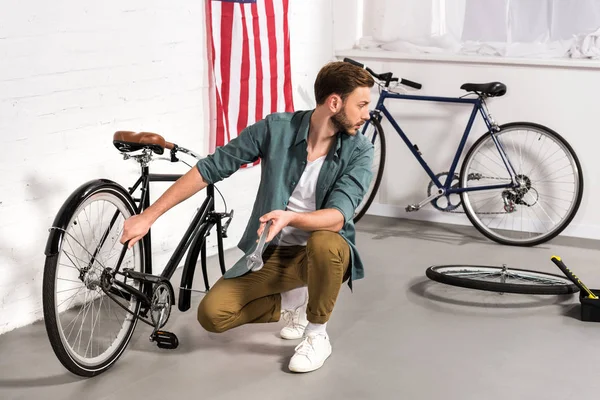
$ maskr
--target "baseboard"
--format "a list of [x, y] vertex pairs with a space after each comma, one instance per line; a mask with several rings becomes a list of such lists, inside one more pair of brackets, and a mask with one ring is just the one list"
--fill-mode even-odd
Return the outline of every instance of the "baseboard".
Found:
[[[461, 213], [445, 213], [434, 209], [430, 206], [415, 212], [406, 212], [404, 207], [392, 205], [373, 203], [369, 208], [366, 214], [370, 215], [422, 221], [435, 222], [467, 226], [472, 226], [466, 215]], [[560, 236], [597, 240], [600, 240], [600, 226], [572, 222], [561, 234]]]

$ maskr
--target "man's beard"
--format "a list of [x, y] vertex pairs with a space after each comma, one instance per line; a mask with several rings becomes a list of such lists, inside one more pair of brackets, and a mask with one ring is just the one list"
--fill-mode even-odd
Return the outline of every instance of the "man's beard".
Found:
[[338, 132], [341, 131], [345, 132], [351, 135], [355, 135], [357, 131], [354, 127], [355, 125], [348, 118], [345, 111], [345, 106], [337, 113], [331, 117], [331, 121]]

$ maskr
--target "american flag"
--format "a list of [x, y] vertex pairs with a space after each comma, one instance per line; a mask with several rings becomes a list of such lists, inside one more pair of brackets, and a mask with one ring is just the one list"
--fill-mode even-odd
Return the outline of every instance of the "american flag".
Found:
[[211, 138], [210, 149], [211, 153], [219, 146], [223, 146], [238, 135], [244, 128], [261, 119], [269, 113], [284, 111], [293, 111], [290, 57], [290, 38], [288, 20], [289, 0], [206, 0], [206, 20], [209, 57], [208, 59], [211, 95]]

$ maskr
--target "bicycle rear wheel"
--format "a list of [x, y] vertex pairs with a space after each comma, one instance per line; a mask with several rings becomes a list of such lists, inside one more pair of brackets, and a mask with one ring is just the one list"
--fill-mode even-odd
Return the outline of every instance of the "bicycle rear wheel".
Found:
[[372, 118], [362, 132], [374, 146], [374, 153], [373, 162], [371, 167], [371, 171], [373, 175], [370, 185], [361, 202], [355, 210], [353, 221], [356, 223], [363, 217], [376, 196], [379, 186], [380, 186], [384, 170], [386, 155], [386, 142], [382, 127], [378, 121]]
[[[141, 302], [113, 284], [111, 271], [116, 269], [122, 246], [119, 242], [124, 221], [135, 213], [135, 207], [128, 193], [117, 184], [107, 181], [95, 181], [80, 188], [67, 200], [56, 217], [53, 229], [65, 230], [56, 253], [47, 256], [44, 269], [43, 286], [43, 307], [46, 330], [54, 352], [63, 366], [76, 375], [90, 377], [105, 371], [121, 356], [130, 340], [136, 325]], [[127, 251], [119, 269], [129, 268], [143, 273], [143, 261], [142, 240]], [[113, 278], [140, 290], [141, 284], [118, 274]], [[68, 221], [63, 229], [59, 221]]]
[[[470, 221], [485, 236], [501, 244], [524, 246], [533, 246], [552, 239], [565, 229], [577, 213], [583, 195], [583, 180], [581, 166], [577, 157], [571, 146], [557, 133], [543, 126], [525, 122], [502, 125], [499, 132], [493, 133], [515, 171], [518, 187], [462, 192], [461, 197], [463, 207]], [[511, 183], [511, 178], [491, 134], [488, 132], [477, 140], [468, 152], [461, 170], [461, 187], [467, 188]]]
[[568, 278], [557, 275], [534, 271], [518, 269], [510, 269], [502, 267], [490, 266], [460, 265], [430, 266], [426, 271], [426, 276], [430, 279], [442, 283], [472, 289], [505, 293], [547, 295], [558, 295], [575, 293], [580, 290]]

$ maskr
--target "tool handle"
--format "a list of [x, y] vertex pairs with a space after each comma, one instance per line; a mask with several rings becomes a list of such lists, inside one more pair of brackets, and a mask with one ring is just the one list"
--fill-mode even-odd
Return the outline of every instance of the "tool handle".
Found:
[[263, 254], [267, 236], [268, 236], [270, 228], [272, 224], [272, 220], [267, 222], [256, 248], [253, 253], [247, 256], [247, 266], [249, 270], [256, 271], [260, 270], [263, 266], [262, 254]]
[[272, 224], [272, 220], [269, 220], [266, 225], [260, 238], [255, 253], [259, 253], [260, 251], [260, 255], [262, 255], [267, 236], [268, 236], [270, 228]]
[[551, 259], [558, 268], [577, 286], [583, 291], [587, 292], [591, 299], [598, 299], [598, 296], [596, 295], [584, 285], [578, 277], [572, 272], [570, 270], [565, 264], [560, 257], [556, 256], [552, 256]]

